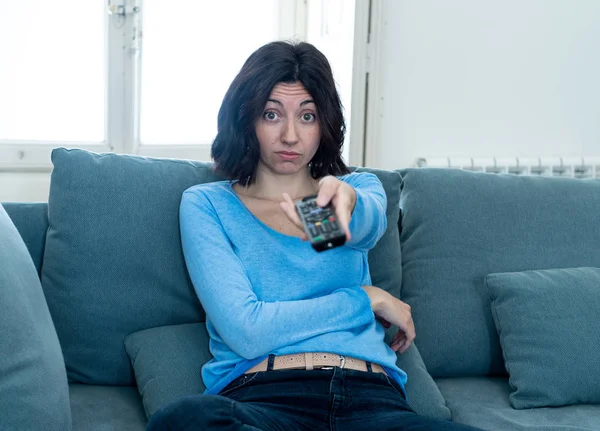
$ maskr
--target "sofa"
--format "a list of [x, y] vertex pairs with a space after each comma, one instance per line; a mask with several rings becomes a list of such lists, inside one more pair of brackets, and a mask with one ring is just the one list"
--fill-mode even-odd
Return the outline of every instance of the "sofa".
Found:
[[[469, 172], [455, 169], [410, 168], [394, 171], [352, 167], [378, 175], [388, 196], [387, 231], [368, 256], [373, 283], [407, 302], [412, 308], [417, 336], [410, 350], [398, 356], [398, 365], [408, 373], [408, 403], [421, 415], [469, 424], [488, 430], [600, 430], [600, 229], [600, 180], [530, 177]], [[180, 245], [178, 214], [181, 193], [191, 185], [218, 180], [210, 163], [58, 148], [52, 151], [53, 168], [48, 203], [3, 203], [0, 207], [0, 354], [0, 430], [143, 430], [148, 418], [162, 405], [185, 395], [202, 392], [201, 366], [211, 358], [202, 309], [188, 277]], [[395, 328], [388, 329], [385, 340], [392, 338]]]

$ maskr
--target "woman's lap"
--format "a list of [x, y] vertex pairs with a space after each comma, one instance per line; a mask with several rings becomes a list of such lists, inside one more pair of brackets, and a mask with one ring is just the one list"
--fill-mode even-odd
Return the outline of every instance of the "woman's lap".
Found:
[[198, 395], [186, 397], [166, 407], [155, 414], [148, 425], [147, 430], [258, 430], [267, 431], [312, 430], [332, 430], [347, 431], [375, 429], [382, 430], [471, 430], [475, 429], [450, 422], [433, 421], [418, 415], [408, 406], [400, 389], [392, 384], [385, 375], [337, 368], [330, 370], [301, 370], [269, 371], [243, 377], [233, 382], [218, 395]]

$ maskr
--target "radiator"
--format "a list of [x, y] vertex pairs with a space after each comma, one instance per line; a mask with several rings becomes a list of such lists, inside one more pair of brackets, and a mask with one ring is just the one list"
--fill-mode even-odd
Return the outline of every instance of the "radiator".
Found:
[[523, 158], [519, 157], [505, 158], [453, 157], [429, 157], [425, 158], [418, 158], [413, 167], [454, 168], [479, 172], [485, 172], [522, 175], [555, 176], [579, 178], [600, 178], [600, 157], [551, 157]]

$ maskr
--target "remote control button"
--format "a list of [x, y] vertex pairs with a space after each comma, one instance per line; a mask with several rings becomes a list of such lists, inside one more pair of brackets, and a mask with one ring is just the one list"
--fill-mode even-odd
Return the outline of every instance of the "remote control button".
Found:
[[331, 226], [334, 230], [338, 230], [339, 228], [339, 226], [337, 222], [333, 221], [331, 224]]
[[318, 242], [318, 241], [322, 241], [323, 239], [323, 237], [322, 236], [318, 236], [314, 238], [313, 237], [313, 241]]
[[310, 210], [308, 207], [304, 206], [302, 208], [302, 212], [303, 214], [307, 214], [311, 211]]
[[310, 229], [311, 236], [315, 237], [319, 234], [316, 228], [312, 227]]

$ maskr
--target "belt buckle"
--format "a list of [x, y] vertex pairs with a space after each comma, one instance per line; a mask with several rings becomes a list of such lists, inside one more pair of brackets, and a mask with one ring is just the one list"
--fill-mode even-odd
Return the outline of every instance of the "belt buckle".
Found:
[[[345, 356], [341, 355], [339, 355], [340, 365], [338, 366], [342, 369], [344, 368], [345, 364]], [[325, 370], [331, 370], [335, 367], [329, 366], [324, 366], [326, 367], [321, 367], [318, 369]]]

